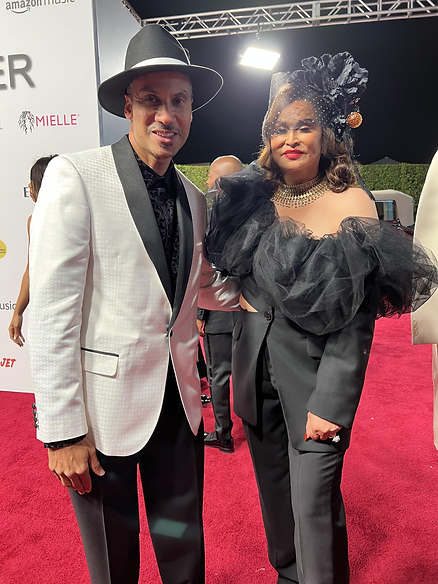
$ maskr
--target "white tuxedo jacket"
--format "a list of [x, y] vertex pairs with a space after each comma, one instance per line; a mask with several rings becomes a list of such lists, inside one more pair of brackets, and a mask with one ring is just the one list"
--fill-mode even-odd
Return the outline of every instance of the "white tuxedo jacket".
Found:
[[[432, 160], [421, 195], [417, 212], [414, 235], [425, 247], [429, 249], [438, 257], [438, 151]], [[434, 411], [434, 442], [438, 450], [438, 360], [436, 343], [438, 343], [438, 291], [428, 301], [412, 314], [411, 320], [412, 324], [412, 338], [413, 344], [434, 344], [433, 352]]]
[[124, 456], [137, 452], [147, 443], [158, 421], [163, 399], [170, 355], [188, 421], [195, 434], [201, 421], [200, 385], [196, 367], [198, 336], [196, 321], [198, 303], [208, 308], [238, 309], [238, 292], [235, 284], [219, 278], [204, 258], [203, 251], [206, 212], [204, 195], [177, 170], [176, 205], [180, 235], [180, 259], [176, 290], [174, 296], [161, 238], [145, 184], [128, 139], [124, 138], [113, 146], [55, 158], [47, 169], [31, 223], [29, 344], [39, 426], [37, 434], [42, 442], [56, 442], [86, 434], [101, 452], [107, 455]]

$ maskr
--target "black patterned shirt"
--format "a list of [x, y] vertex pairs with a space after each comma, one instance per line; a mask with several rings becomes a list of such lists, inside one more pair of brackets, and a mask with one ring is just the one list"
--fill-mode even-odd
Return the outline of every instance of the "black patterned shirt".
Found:
[[174, 186], [175, 177], [176, 172], [172, 161], [165, 174], [160, 176], [138, 157], [134, 151], [134, 153], [147, 188], [158, 226], [161, 236], [174, 291], [175, 291], [178, 271], [179, 259], [179, 236], [175, 203], [176, 192]]

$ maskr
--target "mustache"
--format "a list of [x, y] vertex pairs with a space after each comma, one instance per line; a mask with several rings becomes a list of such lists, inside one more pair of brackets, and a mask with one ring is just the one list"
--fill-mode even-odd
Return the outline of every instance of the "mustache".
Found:
[[160, 130], [176, 132], [176, 133], [181, 134], [181, 130], [177, 124], [173, 124], [165, 125], [161, 123], [157, 122], [155, 122], [155, 123], [148, 127], [148, 133], [150, 133], [155, 130]]

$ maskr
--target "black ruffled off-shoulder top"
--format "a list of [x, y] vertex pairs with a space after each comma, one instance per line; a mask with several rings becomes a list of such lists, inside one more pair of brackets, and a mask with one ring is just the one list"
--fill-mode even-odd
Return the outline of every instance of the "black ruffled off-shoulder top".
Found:
[[337, 233], [317, 238], [303, 225], [288, 218], [279, 218], [272, 200], [272, 185], [255, 162], [241, 173], [220, 179], [220, 188], [213, 204], [209, 231], [206, 241], [207, 258], [222, 272], [235, 276], [252, 276], [265, 300], [302, 328], [314, 334], [321, 335], [341, 329], [352, 320], [365, 299], [372, 304], [372, 309], [378, 317], [400, 315], [420, 307], [435, 291], [438, 285], [437, 261], [434, 256], [401, 230], [385, 222], [370, 218], [350, 217], [343, 220]]

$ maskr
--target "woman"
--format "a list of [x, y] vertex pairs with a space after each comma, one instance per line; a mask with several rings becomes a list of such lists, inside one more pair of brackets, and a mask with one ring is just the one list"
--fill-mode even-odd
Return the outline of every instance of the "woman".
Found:
[[[23, 314], [29, 303], [29, 263], [28, 261], [22, 280], [19, 295], [17, 299], [12, 319], [8, 329], [11, 340], [19, 346], [22, 347], [25, 341], [22, 331]], [[41, 185], [44, 173], [50, 160], [57, 155], [51, 155], [37, 160], [31, 168], [30, 173], [30, 182], [28, 186], [31, 199], [36, 203]], [[27, 222], [28, 237], [30, 242], [30, 231], [31, 215]]]
[[358, 97], [366, 87], [367, 74], [348, 53], [303, 60], [304, 71], [274, 75], [269, 108], [262, 129], [264, 145], [257, 162], [233, 177], [220, 179], [221, 194], [213, 210], [212, 222], [206, 245], [209, 258], [220, 270], [241, 278], [241, 312], [233, 333], [233, 378], [235, 411], [243, 420], [258, 485], [270, 561], [279, 574], [278, 581], [305, 584], [348, 584], [349, 570], [345, 516], [340, 485], [344, 455], [350, 441], [351, 428], [360, 397], [372, 341], [376, 316], [399, 314], [409, 310], [413, 302], [420, 304], [434, 289], [437, 276], [433, 263], [422, 249], [412, 247], [412, 240], [391, 226], [378, 221], [374, 201], [357, 183], [347, 119], [354, 125], [361, 119], [357, 111], [348, 117], [348, 108], [357, 110]]

